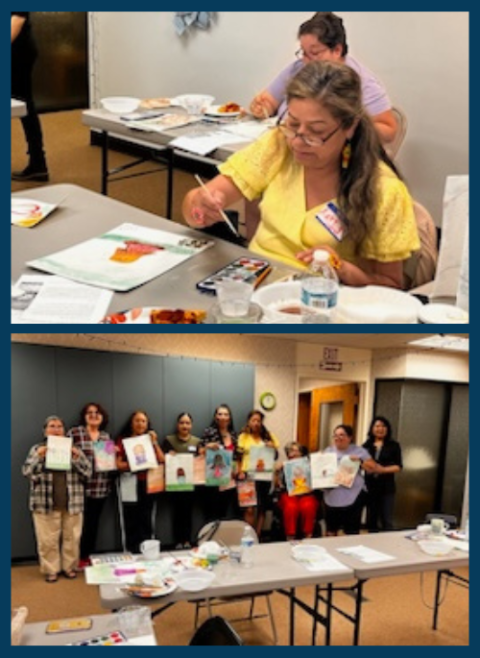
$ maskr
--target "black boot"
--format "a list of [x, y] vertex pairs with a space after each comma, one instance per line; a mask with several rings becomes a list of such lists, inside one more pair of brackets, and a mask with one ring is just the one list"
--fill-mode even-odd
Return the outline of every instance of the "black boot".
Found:
[[22, 171], [12, 172], [11, 176], [11, 180], [20, 182], [25, 181], [48, 182], [49, 178], [48, 170], [46, 164], [40, 165], [35, 165], [31, 163]]

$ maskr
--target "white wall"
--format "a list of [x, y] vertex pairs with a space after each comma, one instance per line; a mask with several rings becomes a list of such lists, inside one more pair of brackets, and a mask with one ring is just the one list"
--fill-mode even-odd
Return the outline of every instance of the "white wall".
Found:
[[[246, 105], [253, 95], [267, 84], [283, 66], [290, 62], [297, 47], [296, 34], [299, 24], [311, 16], [312, 12], [225, 12], [219, 12], [217, 22], [209, 32], [196, 31], [181, 39], [175, 35], [172, 21], [174, 12], [93, 12], [92, 57], [95, 67], [92, 85], [93, 98], [121, 94], [135, 95], [141, 97], [172, 96], [187, 92], [212, 93], [220, 103], [231, 99]], [[440, 226], [443, 194], [447, 175], [469, 174], [469, 14], [465, 12], [338, 12], [345, 20], [352, 54], [369, 67], [383, 80], [393, 101], [407, 113], [409, 124], [407, 140], [399, 156], [399, 162], [415, 197], [427, 207]]]

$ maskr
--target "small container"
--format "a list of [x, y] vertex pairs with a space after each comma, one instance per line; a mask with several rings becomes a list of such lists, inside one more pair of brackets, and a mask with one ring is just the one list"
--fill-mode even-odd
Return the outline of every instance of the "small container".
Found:
[[151, 618], [151, 612], [149, 608], [145, 606], [127, 606], [119, 610], [118, 615], [120, 629], [127, 639], [132, 638], [145, 636], [153, 634], [153, 630]]

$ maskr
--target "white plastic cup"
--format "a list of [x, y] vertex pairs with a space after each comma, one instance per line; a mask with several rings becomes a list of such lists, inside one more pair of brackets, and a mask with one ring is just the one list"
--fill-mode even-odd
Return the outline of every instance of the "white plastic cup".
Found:
[[159, 540], [145, 540], [140, 546], [140, 550], [143, 556], [147, 560], [157, 560], [160, 556], [161, 545]]
[[430, 524], [431, 534], [436, 537], [443, 536], [446, 531], [448, 530], [449, 526], [443, 519], [437, 518], [432, 518]]

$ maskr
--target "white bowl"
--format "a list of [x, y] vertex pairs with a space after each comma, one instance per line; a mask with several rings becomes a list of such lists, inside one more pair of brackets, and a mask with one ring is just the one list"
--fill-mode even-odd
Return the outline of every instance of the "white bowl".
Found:
[[179, 96], [175, 100], [175, 102], [185, 109], [190, 115], [200, 115], [211, 106], [215, 99], [213, 96], [200, 94], [188, 94]]
[[341, 324], [417, 324], [419, 314], [423, 307], [419, 300], [405, 292], [390, 288], [377, 286], [369, 286], [362, 288], [340, 287], [339, 298], [334, 321]]
[[[264, 312], [264, 321], [268, 323], [291, 324], [302, 324], [302, 319], [300, 313], [301, 285], [299, 281], [291, 282], [275, 283], [261, 288], [253, 294], [252, 301], [260, 306]], [[298, 313], [285, 313], [281, 309], [298, 309]]]
[[451, 545], [444, 541], [440, 540], [422, 540], [418, 542], [418, 544], [423, 552], [427, 553], [429, 555], [437, 557], [441, 557], [446, 555], [450, 553], [453, 549]]
[[101, 103], [106, 110], [114, 114], [128, 114], [133, 112], [139, 107], [141, 100], [136, 98], [128, 97], [109, 97], [101, 100]]
[[215, 578], [214, 572], [200, 569], [189, 569], [174, 575], [174, 579], [178, 586], [184, 590], [194, 592], [203, 590], [208, 588]]

